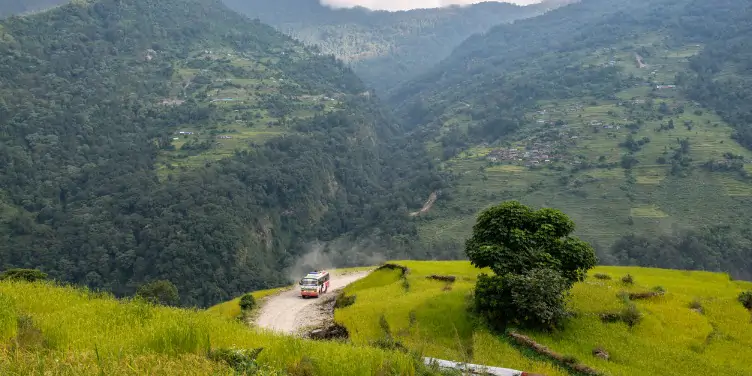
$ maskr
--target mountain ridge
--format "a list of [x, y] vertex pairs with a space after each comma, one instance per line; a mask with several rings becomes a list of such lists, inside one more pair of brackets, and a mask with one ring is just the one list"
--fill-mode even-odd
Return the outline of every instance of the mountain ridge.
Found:
[[470, 5], [394, 12], [369, 10], [365, 8], [345, 8], [333, 9], [321, 4], [316, 0], [288, 0], [271, 3], [258, 1], [225, 0], [226, 5], [237, 11], [275, 26], [279, 30], [309, 45], [317, 45], [326, 53], [332, 54], [351, 65], [363, 80], [382, 94], [387, 94], [392, 87], [432, 65], [451, 52], [452, 48], [471, 34], [484, 31], [494, 25], [540, 14], [565, 3], [542, 3], [523, 7], [507, 3], [487, 2]]

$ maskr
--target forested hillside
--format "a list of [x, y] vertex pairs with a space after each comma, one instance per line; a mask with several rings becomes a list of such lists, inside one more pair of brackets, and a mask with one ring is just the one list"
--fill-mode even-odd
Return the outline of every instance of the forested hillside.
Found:
[[177, 285], [184, 305], [205, 305], [230, 298], [241, 292], [288, 282], [283, 270], [306, 250], [306, 241], [369, 238], [398, 254], [416, 233], [407, 210], [418, 207], [432, 189], [441, 188], [441, 182], [420, 149], [395, 136], [403, 132], [358, 78], [332, 57], [321, 56], [264, 24], [246, 19], [213, 0], [98, 0], [74, 3], [26, 17], [11, 17], [0, 24], [0, 267], [40, 268], [55, 278], [113, 291], [117, 295], [131, 294], [142, 282], [164, 278]]
[[507, 3], [487, 2], [461, 7], [457, 6], [394, 12], [369, 10], [364, 8], [334, 9], [320, 4], [319, 0], [291, 0], [273, 1], [251, 0], [223, 0], [228, 6], [253, 18], [257, 18], [310, 45], [318, 45], [323, 52], [334, 55], [351, 65], [358, 75], [369, 85], [381, 93], [386, 93], [398, 84], [428, 69], [445, 57], [468, 36], [485, 31], [495, 25], [533, 16], [560, 5], [557, 1], [523, 7]]
[[12, 15], [22, 14], [30, 12], [42, 10], [63, 4], [69, 2], [69, 0], [5, 0], [0, 3], [0, 18], [6, 17]]
[[744, 15], [749, 14], [751, 3], [734, 1], [656, 0], [646, 1], [585, 0], [540, 16], [499, 26], [482, 35], [473, 36], [457, 48], [450, 57], [425, 74], [405, 84], [389, 99], [411, 126], [415, 138], [456, 177], [452, 189], [444, 191], [430, 211], [422, 215], [421, 237], [439, 251], [449, 255], [469, 233], [477, 210], [505, 199], [519, 199], [528, 204], [561, 208], [579, 224], [578, 234], [597, 246], [602, 262], [666, 267], [730, 271], [735, 277], [752, 278], [751, 250], [752, 162], [750, 88], [749, 30]]

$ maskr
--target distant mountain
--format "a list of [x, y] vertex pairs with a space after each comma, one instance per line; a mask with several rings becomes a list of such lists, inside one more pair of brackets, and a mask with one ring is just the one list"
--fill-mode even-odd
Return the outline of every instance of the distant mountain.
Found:
[[229, 7], [271, 25], [309, 45], [318, 45], [324, 53], [333, 54], [352, 66], [358, 75], [369, 85], [384, 93], [389, 91], [398, 84], [426, 70], [448, 55], [452, 49], [472, 34], [486, 31], [495, 25], [541, 14], [562, 4], [550, 2], [523, 7], [507, 3], [487, 2], [466, 6], [456, 6], [395, 12], [369, 10], [364, 8], [334, 9], [320, 4], [318, 0], [285, 0], [275, 1], [253, 0], [223, 0]]
[[748, 225], [752, 219], [752, 56], [749, 46], [752, 38], [747, 19], [752, 7], [748, 1], [654, 0], [584, 0], [540, 16], [494, 27], [485, 34], [468, 37], [446, 60], [393, 91], [389, 101], [429, 151], [457, 178], [452, 189], [444, 190], [421, 225], [421, 236], [436, 249], [456, 249], [470, 232], [476, 211], [504, 199], [519, 199], [530, 205], [560, 208], [576, 220], [580, 236], [598, 245], [603, 262], [729, 271], [737, 278], [752, 278], [752, 236]]
[[76, 2], [30, 16], [8, 18], [0, 22], [0, 262], [0, 269], [15, 267], [40, 268], [54, 278], [128, 296], [143, 282], [164, 278], [178, 286], [183, 305], [208, 305], [260, 287], [288, 284], [290, 278], [283, 270], [309, 251], [308, 242], [338, 240], [343, 254], [334, 263], [357, 262], [357, 240], [389, 243], [389, 252], [405, 249], [417, 231], [407, 214], [442, 184], [419, 148], [411, 147], [398, 137], [403, 131], [352, 71], [331, 57], [323, 57], [265, 24], [247, 19], [214, 0], [97, 0]]
[[6, 17], [12, 15], [24, 14], [27, 13], [46, 9], [61, 5], [70, 2], [70, 0], [3, 0], [0, 4], [0, 18]]

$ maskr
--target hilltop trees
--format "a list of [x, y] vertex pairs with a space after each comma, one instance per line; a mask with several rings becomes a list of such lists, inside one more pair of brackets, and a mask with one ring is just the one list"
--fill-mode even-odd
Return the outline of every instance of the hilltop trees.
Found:
[[573, 284], [584, 279], [588, 270], [596, 265], [597, 261], [593, 248], [585, 242], [569, 235], [574, 231], [575, 225], [565, 214], [558, 210], [546, 208], [536, 211], [516, 201], [509, 201], [485, 210], [480, 214], [474, 227], [472, 236], [466, 243], [466, 253], [473, 265], [479, 268], [490, 268], [495, 275], [481, 274], [476, 285], [475, 300], [475, 309], [494, 326], [503, 327], [509, 324], [548, 329], [558, 326], [566, 316], [566, 297]]
[[177, 288], [172, 282], [165, 280], [159, 280], [153, 281], [140, 286], [137, 291], [136, 296], [140, 297], [152, 303], [168, 306], [177, 306], [179, 303], [179, 296]]

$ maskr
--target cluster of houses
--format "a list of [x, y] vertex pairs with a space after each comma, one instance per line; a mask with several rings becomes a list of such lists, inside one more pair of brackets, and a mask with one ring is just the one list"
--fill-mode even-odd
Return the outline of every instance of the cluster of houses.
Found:
[[494, 149], [487, 155], [486, 159], [491, 162], [523, 162], [528, 166], [551, 162], [554, 158], [550, 145], [539, 143], [534, 143], [530, 149], [516, 148], [508, 148]]

